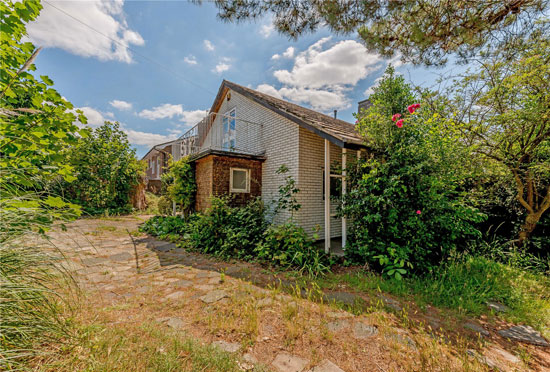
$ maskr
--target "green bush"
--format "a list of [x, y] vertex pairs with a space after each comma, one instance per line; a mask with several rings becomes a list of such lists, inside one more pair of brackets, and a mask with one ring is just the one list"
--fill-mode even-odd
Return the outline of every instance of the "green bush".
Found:
[[173, 205], [172, 201], [170, 197], [166, 195], [163, 195], [158, 198], [157, 207], [158, 205], [158, 210], [160, 214], [165, 216], [170, 215], [172, 215], [173, 209]]
[[162, 239], [177, 240], [184, 236], [189, 232], [190, 226], [189, 222], [177, 216], [154, 216], [140, 226], [139, 230], [154, 236], [157, 236]]
[[294, 268], [313, 276], [329, 271], [329, 258], [316, 247], [313, 239], [309, 237], [303, 228], [297, 226], [290, 222], [280, 225], [272, 225], [265, 231], [263, 239], [257, 246], [255, 250], [257, 254], [258, 259], [268, 261], [285, 268]]
[[[374, 155], [347, 169], [350, 176], [349, 189], [340, 213], [350, 220], [350, 235], [346, 253], [351, 260], [360, 263], [368, 262], [382, 269], [385, 274], [399, 278], [408, 272], [428, 273], [449, 254], [467, 240], [482, 236], [474, 225], [483, 219], [483, 215], [467, 203], [466, 193], [461, 191], [461, 187], [468, 173], [465, 167], [468, 150], [460, 141], [460, 133], [453, 124], [424, 108], [414, 105], [407, 108], [403, 105], [412, 95], [410, 87], [403, 83], [402, 77], [395, 77], [390, 69], [371, 98], [373, 105], [364, 114], [358, 125]], [[396, 107], [395, 101], [388, 101], [388, 89], [392, 93], [390, 97], [403, 96]], [[391, 110], [401, 117], [386, 115]]]
[[207, 253], [226, 258], [233, 257], [244, 259], [252, 259], [256, 245], [261, 241], [263, 234], [267, 227], [267, 223], [265, 219], [265, 209], [263, 203], [259, 198], [251, 201], [243, 207], [229, 207], [229, 197], [212, 199], [212, 206], [203, 214], [199, 214], [191, 224], [189, 239], [191, 246], [195, 249]]

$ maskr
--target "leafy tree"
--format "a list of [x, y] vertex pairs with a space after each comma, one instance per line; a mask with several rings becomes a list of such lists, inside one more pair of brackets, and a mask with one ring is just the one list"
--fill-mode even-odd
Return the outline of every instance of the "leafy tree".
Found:
[[[428, 107], [418, 108], [411, 88], [390, 68], [371, 97], [374, 104], [359, 117], [358, 129], [371, 150], [371, 156], [348, 168], [349, 180], [349, 189], [340, 212], [350, 220], [350, 238], [346, 253], [354, 261], [371, 263], [382, 268], [387, 275], [399, 278], [408, 272], [425, 273], [429, 271], [467, 239], [479, 237], [480, 233], [474, 226], [484, 218], [476, 209], [468, 205], [465, 193], [461, 191], [468, 175], [466, 171], [461, 169], [464, 159], [468, 158], [469, 148], [460, 141], [460, 133], [453, 123], [434, 112]], [[392, 115], [386, 114], [395, 110]]]
[[[442, 0], [412, 0], [392, 1], [370, 0], [307, 0], [301, 1], [279, 0], [215, 0], [219, 12], [218, 16], [224, 21], [237, 22], [260, 18], [272, 13], [274, 26], [281, 33], [295, 38], [307, 32], [312, 32], [321, 27], [327, 27], [337, 33], [349, 33], [357, 31], [367, 48], [388, 57], [400, 53], [406, 59], [414, 63], [435, 64], [445, 64], [448, 53], [457, 53], [465, 57], [483, 49], [487, 44], [497, 42], [501, 48], [507, 46], [511, 51], [515, 43], [536, 28], [543, 26], [536, 21], [543, 17], [548, 6], [548, 2], [544, 0], [471, 0], [460, 1]], [[202, 0], [194, 0], [200, 4]]]
[[32, 43], [21, 41], [26, 34], [25, 23], [32, 21], [37, 17], [42, 7], [38, 1], [0, 2], [0, 29], [2, 30], [0, 40], [0, 57], [1, 61], [0, 78], [0, 203], [2, 231], [8, 235], [27, 232], [33, 226], [43, 231], [54, 220], [58, 218], [79, 215], [79, 208], [49, 193], [46, 187], [47, 181], [60, 176], [67, 182], [74, 181], [73, 169], [62, 154], [63, 149], [76, 143], [79, 136], [86, 136], [86, 131], [79, 128], [75, 123], [79, 121], [85, 123], [86, 119], [79, 110], [75, 112], [72, 104], [66, 100], [53, 88], [53, 82], [46, 76], [35, 77], [31, 72], [37, 70], [33, 63], [39, 52]]
[[463, 124], [460, 127], [466, 137], [475, 147], [476, 151], [494, 162], [508, 172], [515, 188], [517, 200], [525, 211], [525, 218], [518, 234], [517, 243], [522, 244], [528, 239], [543, 216], [550, 208], [550, 42], [546, 34], [535, 35], [518, 52], [518, 58], [512, 62], [497, 56], [491, 56], [479, 61], [479, 69], [474, 72], [469, 72], [451, 88], [453, 101], [448, 104], [454, 110], [452, 119]]
[[131, 189], [140, 182], [140, 177], [144, 170], [144, 164], [136, 159], [135, 150], [131, 148], [126, 135], [120, 128], [119, 123], [105, 122], [103, 125], [93, 130], [89, 136], [80, 139], [77, 144], [63, 154], [68, 157], [75, 170], [76, 182], [62, 185], [67, 197], [76, 203], [82, 205], [86, 211], [93, 214], [107, 211], [117, 213], [128, 212], [131, 208], [129, 203]]
[[168, 196], [180, 206], [185, 216], [188, 216], [194, 204], [194, 199], [196, 188], [194, 173], [188, 158], [187, 156], [177, 161], [170, 161], [169, 170], [166, 177], [171, 180], [171, 181], [167, 187]]

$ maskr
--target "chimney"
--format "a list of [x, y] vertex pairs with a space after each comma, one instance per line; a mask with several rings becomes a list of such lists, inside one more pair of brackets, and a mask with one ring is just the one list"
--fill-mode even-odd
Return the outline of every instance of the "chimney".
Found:
[[334, 117], [336, 120], [337, 116], [337, 110], [334, 110]]
[[363, 110], [367, 110], [368, 108], [372, 106], [372, 104], [369, 99], [366, 99], [359, 102], [358, 103], [358, 108], [357, 112], [358, 116], [361, 116]]

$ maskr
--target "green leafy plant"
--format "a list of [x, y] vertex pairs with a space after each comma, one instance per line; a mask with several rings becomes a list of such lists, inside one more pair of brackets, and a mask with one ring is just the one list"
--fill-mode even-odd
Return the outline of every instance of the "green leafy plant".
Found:
[[349, 168], [350, 187], [340, 212], [351, 221], [349, 242], [346, 252], [348, 257], [359, 262], [368, 262], [380, 268], [386, 275], [398, 278], [412, 271], [421, 274], [428, 273], [464, 241], [482, 236], [475, 225], [485, 217], [469, 204], [460, 188], [468, 174], [464, 168], [469, 150], [460, 141], [459, 132], [452, 123], [427, 109], [410, 101], [414, 96], [411, 89], [400, 77], [396, 77], [390, 68], [371, 97], [373, 105], [360, 117], [358, 128], [372, 150], [372, 156]]
[[259, 260], [265, 260], [279, 266], [286, 268], [293, 268], [312, 276], [315, 276], [329, 271], [329, 258], [316, 247], [313, 238], [309, 237], [303, 228], [297, 226], [291, 222], [279, 225], [272, 225], [265, 231], [262, 242], [257, 245], [255, 252]]
[[107, 213], [112, 214], [127, 213], [131, 210], [130, 197], [131, 189], [140, 182], [145, 167], [143, 163], [137, 160], [135, 153], [128, 141], [126, 133], [121, 130], [118, 123], [105, 122], [102, 126], [98, 127], [91, 132], [89, 136], [82, 138], [63, 154], [69, 158], [74, 171], [77, 181], [73, 183], [60, 183], [58, 187], [65, 196], [77, 204], [82, 205], [85, 211], [91, 214]]
[[193, 170], [187, 156], [177, 161], [170, 160], [169, 165], [169, 169], [163, 179], [163, 182], [166, 186], [167, 193], [174, 202], [179, 206], [186, 217], [189, 215], [194, 205], [194, 199], [196, 188]]
[[279, 196], [276, 202], [274, 213], [276, 214], [280, 212], [285, 210], [289, 210], [291, 214], [292, 219], [294, 212], [297, 212], [301, 207], [297, 200], [296, 195], [300, 190], [296, 187], [296, 182], [292, 176], [286, 174], [289, 172], [289, 168], [284, 164], [275, 172], [278, 174], [285, 175], [285, 183], [279, 186], [278, 190]]

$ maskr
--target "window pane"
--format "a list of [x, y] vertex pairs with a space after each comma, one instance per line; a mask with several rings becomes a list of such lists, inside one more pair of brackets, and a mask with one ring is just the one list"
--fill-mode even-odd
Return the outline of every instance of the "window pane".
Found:
[[233, 183], [232, 188], [236, 190], [246, 190], [247, 186], [247, 172], [242, 170], [233, 170]]

